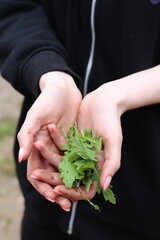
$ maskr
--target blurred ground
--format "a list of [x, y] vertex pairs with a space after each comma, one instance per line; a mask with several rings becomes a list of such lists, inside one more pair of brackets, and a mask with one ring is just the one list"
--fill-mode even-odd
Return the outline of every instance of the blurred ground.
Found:
[[22, 96], [15, 91], [7, 82], [0, 77], [0, 240], [20, 240], [20, 223], [23, 211], [23, 200], [15, 173], [13, 155], [12, 151], [16, 124], [19, 113], [22, 100]]

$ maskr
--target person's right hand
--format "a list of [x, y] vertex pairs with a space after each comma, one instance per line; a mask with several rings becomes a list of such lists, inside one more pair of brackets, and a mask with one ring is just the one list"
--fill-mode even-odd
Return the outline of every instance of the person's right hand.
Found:
[[[27, 166], [27, 178], [28, 180], [38, 192], [48, 200], [51, 202], [54, 202], [61, 206], [61, 208], [65, 210], [65, 211], [69, 211], [71, 206], [71, 203], [69, 199], [59, 195], [54, 192], [54, 188], [58, 185], [64, 185], [61, 178], [60, 179], [60, 174], [58, 170], [58, 164], [59, 164], [61, 160], [61, 156], [62, 152], [59, 150], [58, 146], [55, 145], [50, 136], [47, 126], [42, 127], [34, 139], [34, 147], [28, 159]], [[59, 132], [57, 130], [56, 125], [53, 129], [54, 134], [54, 138], [55, 140], [56, 138], [58, 143], [65, 144], [66, 142], [64, 138], [60, 136]]]
[[66, 133], [74, 123], [76, 119], [80, 104], [81, 104], [82, 98], [81, 94], [74, 81], [72, 77], [66, 73], [57, 71], [54, 72], [49, 72], [45, 74], [41, 77], [39, 85], [40, 85], [41, 93], [37, 99], [28, 112], [25, 120], [18, 134], [18, 139], [20, 147], [19, 156], [19, 162], [28, 158], [31, 152], [32, 152], [34, 139], [37, 134], [42, 127], [48, 124], [53, 123], [62, 128]]
[[[60, 129], [54, 124], [51, 124], [43, 127], [38, 133], [35, 138], [34, 143], [34, 147], [28, 159], [27, 168], [27, 177], [29, 181], [38, 192], [48, 200], [56, 203], [62, 207], [65, 211], [69, 211], [71, 206], [71, 201], [84, 200], [84, 196], [89, 199], [92, 199], [95, 194], [97, 190], [97, 186], [96, 182], [92, 185], [90, 190], [91, 191], [87, 192], [84, 186], [81, 186], [81, 192], [79, 187], [75, 188], [66, 188], [60, 176], [58, 168], [60, 161], [61, 163], [62, 156], [64, 156], [64, 152], [60, 150], [62, 145], [67, 144], [66, 139], [64, 135]], [[99, 160], [101, 159], [99, 155]]]

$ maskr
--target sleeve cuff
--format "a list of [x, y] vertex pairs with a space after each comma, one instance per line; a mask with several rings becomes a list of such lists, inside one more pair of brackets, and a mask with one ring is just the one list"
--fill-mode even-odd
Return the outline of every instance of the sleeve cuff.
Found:
[[73, 77], [78, 88], [81, 88], [81, 81], [79, 76], [75, 73], [72, 70], [67, 64], [63, 58], [58, 54], [50, 50], [46, 50], [37, 53], [28, 59], [27, 61], [22, 68], [21, 71], [20, 79], [22, 79], [24, 88], [28, 88], [27, 89], [32, 96], [36, 97], [40, 94], [39, 81], [40, 77], [44, 74], [50, 71], [61, 71], [65, 72], [69, 74]]

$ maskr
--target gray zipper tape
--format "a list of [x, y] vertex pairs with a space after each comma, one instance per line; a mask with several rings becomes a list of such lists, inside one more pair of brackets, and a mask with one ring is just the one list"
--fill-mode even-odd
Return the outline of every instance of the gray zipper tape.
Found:
[[92, 0], [91, 15], [91, 20], [90, 18], [91, 24], [91, 36], [92, 34], [91, 46], [90, 53], [87, 66], [86, 71], [84, 82], [83, 96], [85, 96], [87, 94], [88, 84], [89, 78], [93, 64], [94, 55], [95, 45], [95, 22], [94, 24], [95, 17], [95, 13], [96, 1], [98, 0]]

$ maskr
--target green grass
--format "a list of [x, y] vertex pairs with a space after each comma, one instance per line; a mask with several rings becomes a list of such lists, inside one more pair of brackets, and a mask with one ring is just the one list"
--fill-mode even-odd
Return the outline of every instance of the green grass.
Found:
[[0, 155], [0, 174], [1, 172], [11, 176], [15, 175], [15, 169], [13, 155], [13, 145], [16, 128], [16, 121], [12, 119], [7, 118], [0, 121], [0, 150], [1, 148]]
[[0, 141], [3, 141], [6, 136], [13, 136], [15, 135], [16, 127], [16, 122], [12, 120], [7, 119], [0, 122]]
[[8, 157], [10, 158], [0, 158], [0, 176], [2, 172], [4, 174], [7, 176], [14, 176], [16, 175], [15, 170], [15, 165], [13, 157]]

